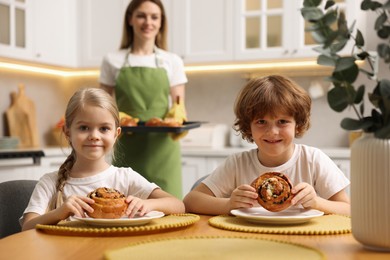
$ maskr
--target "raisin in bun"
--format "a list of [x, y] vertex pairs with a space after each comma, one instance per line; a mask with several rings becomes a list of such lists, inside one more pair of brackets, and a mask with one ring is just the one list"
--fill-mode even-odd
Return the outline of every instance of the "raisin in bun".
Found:
[[101, 187], [94, 190], [88, 194], [88, 197], [94, 200], [96, 202], [90, 205], [94, 210], [92, 213], [88, 213], [89, 216], [93, 218], [114, 219], [120, 218], [124, 215], [128, 205], [125, 200], [126, 196], [122, 193], [115, 189], [103, 187]]
[[252, 182], [251, 186], [255, 188], [258, 194], [258, 201], [261, 206], [270, 211], [275, 212], [281, 211], [287, 208], [291, 205], [291, 199], [293, 198], [293, 194], [291, 192], [292, 185], [290, 181], [287, 176], [282, 173], [276, 172], [269, 172], [261, 175]]

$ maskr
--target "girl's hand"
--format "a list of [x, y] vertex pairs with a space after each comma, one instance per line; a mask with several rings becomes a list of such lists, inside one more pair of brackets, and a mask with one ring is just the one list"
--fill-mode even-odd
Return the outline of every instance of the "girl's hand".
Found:
[[317, 195], [314, 189], [310, 184], [303, 182], [292, 188], [292, 194], [294, 194], [295, 195], [291, 202], [292, 205], [297, 205], [301, 204], [304, 208], [316, 208], [317, 200], [316, 202]]
[[66, 219], [70, 216], [85, 217], [84, 211], [91, 212], [93, 212], [93, 208], [88, 204], [94, 204], [94, 200], [90, 198], [83, 196], [73, 195], [69, 197], [68, 197], [64, 203], [57, 209], [60, 215], [61, 220], [62, 219]]
[[257, 199], [258, 195], [256, 192], [255, 188], [249, 185], [243, 184], [245, 185], [241, 185], [234, 190], [233, 191], [230, 198], [229, 202], [229, 206], [230, 210], [240, 208], [250, 208], [257, 204]]
[[139, 216], [143, 216], [147, 213], [151, 211], [148, 206], [147, 200], [143, 200], [139, 198], [133, 196], [129, 196], [126, 198], [126, 202], [129, 203], [128, 207], [125, 213], [129, 218], [131, 218], [135, 216], [138, 213]]

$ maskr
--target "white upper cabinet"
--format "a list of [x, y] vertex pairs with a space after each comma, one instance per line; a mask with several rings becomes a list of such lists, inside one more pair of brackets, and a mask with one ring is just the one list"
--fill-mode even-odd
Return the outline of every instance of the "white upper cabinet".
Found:
[[171, 15], [168, 20], [168, 28], [172, 35], [172, 42], [170, 45], [170, 51], [174, 52], [182, 57], [186, 63], [201, 62], [207, 62], [230, 61], [233, 57], [233, 21], [232, 16], [233, 0], [173, 0]]
[[27, 0], [0, 0], [0, 56], [8, 58], [24, 59], [26, 57], [32, 57], [32, 35], [31, 24], [32, 18], [31, 1]]
[[77, 67], [77, 37], [76, 33], [78, 24], [77, 21], [78, 14], [77, 5], [77, 0], [32, 0], [33, 10], [32, 14], [33, 16], [33, 54], [32, 61], [47, 64], [68, 67]]
[[[319, 54], [312, 50], [315, 45], [309, 32], [305, 32], [305, 23], [300, 11], [303, 6], [303, 0], [215, 0], [211, 1], [203, 0], [170, 0], [173, 2], [172, 19], [169, 25], [173, 39], [170, 50], [180, 55], [186, 63], [218, 62], [229, 61], [233, 62], [240, 61], [259, 61], [275, 59], [282, 60], [315, 57]], [[335, 0], [340, 8], [346, 11], [347, 19], [352, 22], [356, 19], [359, 7], [353, 0]]]
[[[300, 12], [304, 0], [162, 0], [165, 8], [168, 24], [168, 50], [181, 56], [186, 64], [215, 62], [260, 61], [275, 59], [284, 60], [300, 58], [317, 57], [318, 54], [311, 49], [315, 46], [310, 34], [305, 32], [305, 23]], [[73, 68], [93, 67], [98, 68], [104, 55], [119, 48], [122, 34], [125, 9], [131, 0], [0, 0], [0, 57], [13, 58]], [[338, 5], [346, 12], [348, 22], [351, 24], [358, 16], [359, 6], [354, 0], [337, 0]], [[361, 23], [364, 16], [359, 18]]]
[[121, 41], [125, 11], [130, 0], [83, 0], [79, 2], [79, 21], [80, 25], [78, 33], [79, 39], [78, 58], [79, 56], [79, 67], [99, 67], [103, 57], [106, 53], [119, 49]]
[[[239, 0], [235, 2], [234, 14], [235, 18], [235, 30], [236, 34], [235, 41], [235, 60], [249, 60], [286, 59], [315, 57], [319, 54], [312, 50], [316, 45], [309, 32], [305, 32], [305, 22], [301, 14], [300, 10], [303, 6], [303, 0]], [[358, 6], [353, 0], [336, 0], [341, 10], [346, 11], [348, 21], [352, 21], [356, 19]]]

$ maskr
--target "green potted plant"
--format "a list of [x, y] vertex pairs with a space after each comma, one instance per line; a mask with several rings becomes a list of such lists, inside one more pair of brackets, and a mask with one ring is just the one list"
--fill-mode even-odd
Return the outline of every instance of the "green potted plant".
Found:
[[[390, 208], [383, 205], [390, 205], [390, 191], [388, 182], [390, 174], [390, 167], [388, 162], [390, 157], [390, 80], [378, 78], [378, 59], [382, 59], [386, 67], [390, 62], [390, 24], [389, 20], [390, 0], [380, 2], [369, 0], [364, 0], [360, 2], [361, 13], [376, 12], [375, 29], [378, 43], [375, 51], [367, 50], [363, 33], [359, 28], [355, 28], [356, 21], [348, 22], [344, 12], [339, 9], [335, 1], [327, 0], [323, 6], [321, 0], [304, 0], [301, 14], [309, 25], [306, 30], [311, 32], [312, 37], [320, 45], [313, 49], [319, 53], [317, 60], [318, 65], [333, 66], [333, 71], [327, 79], [335, 86], [328, 91], [327, 98], [330, 107], [337, 112], [342, 112], [349, 107], [356, 113], [356, 118], [344, 118], [341, 122], [341, 127], [346, 130], [361, 130], [365, 133], [351, 146], [351, 210], [352, 232], [355, 238], [367, 247], [382, 250], [390, 250]], [[356, 81], [361, 74], [366, 75], [371, 83], [371, 91], [366, 91], [366, 86]], [[365, 102], [368, 98], [372, 110], [367, 114]], [[348, 55], [341, 55], [348, 46], [352, 47]], [[359, 66], [358, 61], [364, 62], [366, 66]]]

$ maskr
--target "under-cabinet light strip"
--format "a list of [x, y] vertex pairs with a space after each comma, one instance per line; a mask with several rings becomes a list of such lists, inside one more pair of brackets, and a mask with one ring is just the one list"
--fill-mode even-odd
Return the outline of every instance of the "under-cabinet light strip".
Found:
[[[208, 65], [188, 66], [184, 67], [186, 72], [199, 72], [224, 71], [256, 69], [266, 69], [289, 68], [294, 68], [318, 66], [315, 60], [311, 61], [300, 61], [282, 62], [278, 62], [238, 64], [214, 65]], [[37, 73], [58, 76], [66, 77], [89, 76], [99, 76], [99, 70], [80, 70], [68, 71], [59, 69], [55, 69], [32, 66], [33, 65], [27, 65], [5, 62], [0, 62], [0, 68], [3, 68], [16, 71], [20, 71]]]
[[99, 74], [99, 70], [81, 70], [69, 71], [58, 69], [54, 69], [38, 67], [30, 65], [26, 65], [13, 63], [4, 62], [0, 62], [0, 68], [9, 69], [9, 70], [18, 71], [37, 73], [42, 74], [58, 76], [66, 77], [83, 76], [95, 76]]

